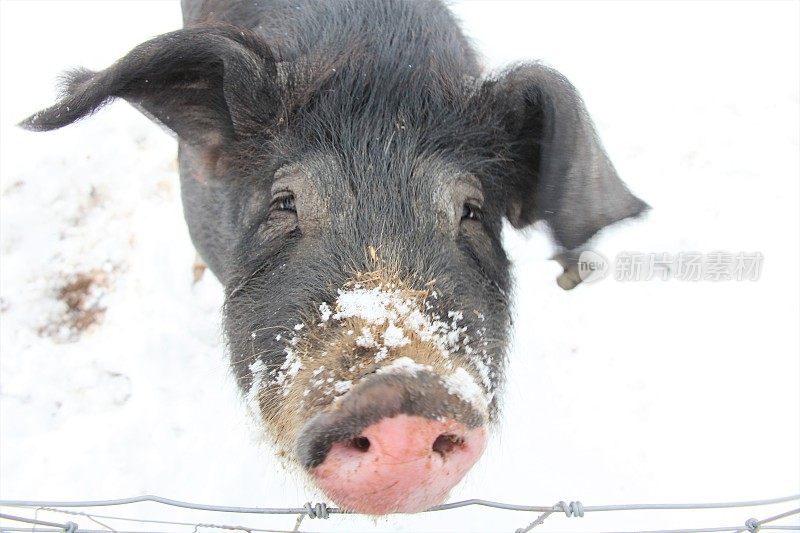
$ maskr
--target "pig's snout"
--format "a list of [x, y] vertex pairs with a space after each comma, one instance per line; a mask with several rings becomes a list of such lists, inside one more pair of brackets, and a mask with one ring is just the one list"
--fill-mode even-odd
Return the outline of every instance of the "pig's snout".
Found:
[[372, 376], [344, 396], [331, 409], [312, 418], [304, 428], [298, 440], [298, 453], [301, 461], [308, 469], [315, 482], [336, 504], [349, 510], [376, 515], [398, 512], [418, 512], [443, 502], [452, 487], [458, 483], [481, 455], [486, 445], [486, 432], [483, 415], [471, 405], [450, 394], [433, 373], [419, 373], [412, 376], [380, 375]]
[[320, 488], [341, 506], [351, 510], [377, 515], [393, 512], [418, 512], [443, 502], [452, 487], [458, 483], [480, 456], [485, 446], [485, 430], [481, 428], [472, 429], [451, 420], [440, 421], [401, 414], [375, 423], [361, 431], [359, 436], [351, 441], [335, 442], [322, 463], [311, 471]]

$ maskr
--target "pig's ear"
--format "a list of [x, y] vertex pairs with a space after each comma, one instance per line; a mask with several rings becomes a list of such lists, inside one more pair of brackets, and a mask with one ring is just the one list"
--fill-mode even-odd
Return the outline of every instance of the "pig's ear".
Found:
[[176, 133], [181, 139], [190, 143], [204, 145], [216, 144], [244, 133], [256, 124], [258, 117], [271, 113], [275, 104], [269, 93], [275, 78], [275, 63], [268, 47], [256, 34], [233, 27], [215, 25], [189, 28], [162, 35], [140, 45], [110, 67], [100, 72], [79, 69], [66, 74], [63, 86], [63, 96], [58, 103], [27, 118], [19, 125], [33, 131], [45, 131], [60, 128], [94, 112], [114, 98], [123, 98]]
[[[523, 228], [538, 220], [546, 220], [557, 243], [572, 255], [588, 240], [604, 227], [626, 218], [638, 215], [647, 209], [647, 204], [631, 194], [619, 177], [601, 144], [593, 124], [577, 91], [566, 78], [556, 71], [538, 64], [527, 64], [512, 69], [496, 82], [494, 86], [512, 144], [510, 148], [514, 170], [508, 178], [507, 217], [516, 228]], [[558, 279], [562, 288], [572, 288], [576, 283], [567, 283], [567, 279]], [[570, 266], [561, 261], [567, 275]]]

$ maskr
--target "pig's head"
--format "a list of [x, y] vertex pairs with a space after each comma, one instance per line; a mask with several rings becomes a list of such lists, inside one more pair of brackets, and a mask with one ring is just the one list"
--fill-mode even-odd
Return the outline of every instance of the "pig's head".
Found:
[[247, 400], [284, 456], [303, 468], [332, 501], [348, 509], [374, 514], [419, 511], [442, 501], [484, 451], [489, 426], [497, 417], [510, 320], [509, 262], [500, 243], [503, 218], [519, 229], [543, 219], [562, 248], [573, 251], [604, 226], [639, 213], [646, 207], [619, 180], [573, 87], [557, 72], [537, 64], [520, 65], [488, 80], [465, 74], [457, 56], [373, 48], [367, 43], [337, 55], [278, 61], [259, 35], [227, 26], [201, 26], [154, 38], [102, 72], [76, 71], [69, 75], [62, 101], [23, 123], [28, 129], [49, 130], [69, 124], [116, 97], [128, 100], [179, 136], [184, 205], [192, 237], [203, 258], [226, 287], [224, 318], [232, 365]]

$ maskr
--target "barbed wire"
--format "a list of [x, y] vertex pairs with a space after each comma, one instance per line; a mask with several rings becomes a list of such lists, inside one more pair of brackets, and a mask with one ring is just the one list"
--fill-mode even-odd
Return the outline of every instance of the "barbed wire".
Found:
[[[282, 515], [298, 515], [292, 532], [298, 533], [304, 517], [326, 519], [332, 514], [354, 515], [359, 514], [328, 506], [324, 503], [306, 503], [303, 507], [289, 508], [275, 508], [224, 506], [186, 502], [153, 495], [145, 495], [111, 500], [79, 501], [0, 500], [0, 507], [11, 507], [35, 510], [36, 514], [33, 518], [0, 513], [0, 519], [28, 525], [24, 527], [8, 527], [0, 525], [0, 533], [23, 532], [47, 533], [51, 532], [72, 533], [143, 533], [139, 531], [118, 530], [98, 520], [114, 520], [150, 524], [193, 527], [195, 533], [201, 528], [206, 528], [263, 533], [280, 533], [290, 531], [285, 529], [266, 529], [248, 526], [147, 519], [90, 513], [65, 509], [119, 506], [148, 502], [186, 509], [237, 514]], [[526, 527], [516, 529], [516, 533], [527, 533], [541, 525], [552, 515], [562, 513], [567, 517], [583, 517], [585, 513], [617, 511], [666, 510], [685, 510], [741, 508], [771, 505], [800, 500], [799, 494], [776, 498], [734, 502], [647, 504], [627, 504], [584, 506], [581, 501], [560, 502], [550, 506], [538, 506], [511, 504], [480, 499], [465, 500], [432, 507], [424, 512], [446, 511], [472, 506], [487, 507], [504, 510], [542, 513]], [[800, 507], [760, 520], [751, 517], [741, 525], [685, 529], [641, 531], [635, 533], [694, 533], [707, 532], [756, 533], [761, 530], [787, 530], [800, 531], [800, 525], [767, 525], [772, 522], [795, 515], [800, 514]], [[41, 511], [60, 513], [87, 518], [105, 529], [85, 529], [70, 521], [63, 523], [40, 520], [37, 515]]]

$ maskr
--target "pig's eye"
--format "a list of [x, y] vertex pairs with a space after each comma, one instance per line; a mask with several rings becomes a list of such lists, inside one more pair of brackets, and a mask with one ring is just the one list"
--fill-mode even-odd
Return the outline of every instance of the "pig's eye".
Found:
[[295, 198], [294, 195], [289, 194], [276, 198], [273, 202], [273, 209], [276, 210], [281, 211], [296, 212]]
[[468, 202], [463, 204], [461, 219], [462, 221], [467, 220], [482, 220], [482, 213], [481, 209], [476, 205]]

